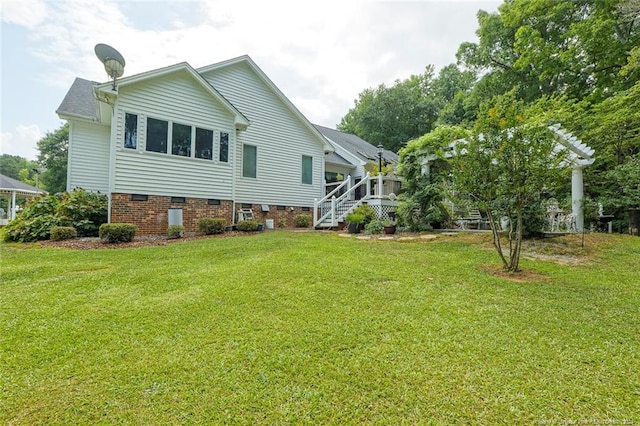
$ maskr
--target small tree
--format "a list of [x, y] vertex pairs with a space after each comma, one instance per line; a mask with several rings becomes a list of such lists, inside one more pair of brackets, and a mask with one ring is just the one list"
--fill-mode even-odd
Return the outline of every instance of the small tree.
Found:
[[[560, 173], [560, 166], [565, 157], [565, 152], [559, 151], [557, 145], [544, 117], [536, 108], [526, 108], [522, 102], [516, 100], [513, 91], [482, 105], [474, 130], [473, 136], [457, 145], [456, 154], [452, 163], [454, 170], [454, 185], [457, 190], [468, 195], [479, 208], [486, 211], [493, 233], [493, 242], [505, 270], [512, 272], [518, 271], [524, 225], [523, 218], [526, 208], [540, 202], [540, 193], [552, 186]], [[501, 216], [507, 216], [511, 219], [508, 234], [509, 253], [506, 257], [501, 243], [498, 223]]]

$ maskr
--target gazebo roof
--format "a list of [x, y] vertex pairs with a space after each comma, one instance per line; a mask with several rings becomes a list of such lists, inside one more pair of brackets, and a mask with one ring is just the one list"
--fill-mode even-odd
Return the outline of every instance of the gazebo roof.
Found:
[[7, 176], [0, 174], [0, 194], [14, 193], [22, 195], [33, 195], [46, 194], [46, 191], [44, 191], [35, 187]]

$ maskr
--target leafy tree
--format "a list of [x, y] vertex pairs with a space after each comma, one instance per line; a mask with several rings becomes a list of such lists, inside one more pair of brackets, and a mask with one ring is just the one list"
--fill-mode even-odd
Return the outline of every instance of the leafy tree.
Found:
[[[523, 237], [525, 210], [540, 203], [540, 194], [549, 187], [550, 183], [556, 181], [564, 155], [557, 150], [554, 138], [547, 126], [547, 120], [537, 108], [526, 107], [525, 103], [516, 99], [516, 93], [512, 91], [482, 106], [471, 137], [457, 145], [456, 154], [453, 161], [454, 188], [471, 198], [479, 209], [486, 211], [493, 234], [493, 242], [505, 270], [512, 272], [518, 271], [521, 246]], [[503, 250], [498, 223], [501, 215], [510, 217], [510, 228], [508, 234], [508, 255]]]
[[465, 101], [474, 85], [476, 80], [476, 76], [473, 72], [468, 70], [464, 71], [460, 70], [458, 66], [454, 64], [449, 64], [441, 69], [437, 78], [433, 81], [432, 88], [430, 95], [438, 107], [438, 117], [437, 124], [452, 125], [467, 124], [472, 123], [477, 112], [476, 110], [469, 110]]
[[41, 175], [40, 179], [47, 191], [51, 193], [64, 192], [66, 188], [69, 129], [68, 122], [54, 132], [47, 132], [45, 136], [37, 143], [39, 151], [38, 162], [46, 169]]
[[0, 173], [4, 175], [30, 184], [34, 179], [35, 172], [34, 171], [38, 166], [36, 163], [25, 158], [18, 156], [3, 154], [0, 158]]
[[[565, 94], [574, 99], [588, 98], [598, 102], [613, 91], [629, 88], [639, 78], [637, 73], [623, 77], [618, 73], [624, 67], [633, 48], [640, 44], [640, 32], [637, 25], [638, 10], [631, 8], [624, 14], [617, 6], [627, 2], [615, 0], [601, 1], [583, 0], [567, 1], [545, 0], [507, 0], [499, 8], [497, 13], [478, 12], [478, 43], [462, 43], [457, 54], [460, 63], [485, 75], [483, 79], [493, 79], [493, 85], [502, 90], [517, 86], [519, 98], [533, 102], [542, 95]], [[495, 95], [506, 92], [498, 91]]]
[[360, 94], [355, 106], [343, 117], [337, 128], [341, 131], [354, 134], [375, 145], [383, 145], [386, 149], [396, 152], [410, 140], [426, 133], [431, 130], [437, 118], [437, 105], [429, 94], [433, 78], [433, 66], [427, 66], [425, 72], [420, 75], [413, 75], [404, 81], [397, 80], [392, 87], [386, 87], [383, 83], [374, 89], [366, 89]]
[[468, 136], [469, 132], [458, 126], [439, 126], [429, 133], [409, 142], [406, 147], [401, 149], [398, 167], [398, 173], [403, 179], [403, 191], [399, 198], [398, 214], [401, 222], [415, 231], [428, 229], [447, 220], [448, 213], [443, 204], [446, 189], [444, 183], [448, 177], [450, 167], [442, 161], [436, 161], [427, 174], [424, 163], [426, 157], [432, 156], [432, 158], [443, 157], [445, 149], [453, 142]]

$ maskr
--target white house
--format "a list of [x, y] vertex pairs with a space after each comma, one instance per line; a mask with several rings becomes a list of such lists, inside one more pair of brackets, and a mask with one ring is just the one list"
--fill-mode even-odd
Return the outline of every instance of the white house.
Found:
[[275, 223], [292, 225], [295, 215], [312, 211], [314, 199], [324, 197], [325, 157], [336, 149], [297, 109], [248, 56], [241, 57], [197, 69], [183, 63], [119, 79], [115, 88], [113, 82], [97, 83], [77, 78], [57, 110], [59, 116], [70, 124], [67, 190], [78, 187], [109, 194], [109, 222], [128, 222], [138, 225], [140, 233], [163, 233], [166, 229], [171, 210], [180, 210], [186, 231], [196, 231], [199, 217], [224, 217], [231, 223], [237, 221], [239, 209], [252, 209], [257, 219], [273, 219]]

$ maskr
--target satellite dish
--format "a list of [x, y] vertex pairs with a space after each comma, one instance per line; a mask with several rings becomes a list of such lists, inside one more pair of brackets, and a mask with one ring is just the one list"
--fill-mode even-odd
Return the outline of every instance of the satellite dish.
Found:
[[106, 73], [113, 79], [113, 90], [116, 90], [116, 79], [122, 76], [124, 72], [125, 60], [124, 58], [117, 50], [110, 46], [105, 44], [97, 44], [94, 49], [97, 56], [104, 65]]

